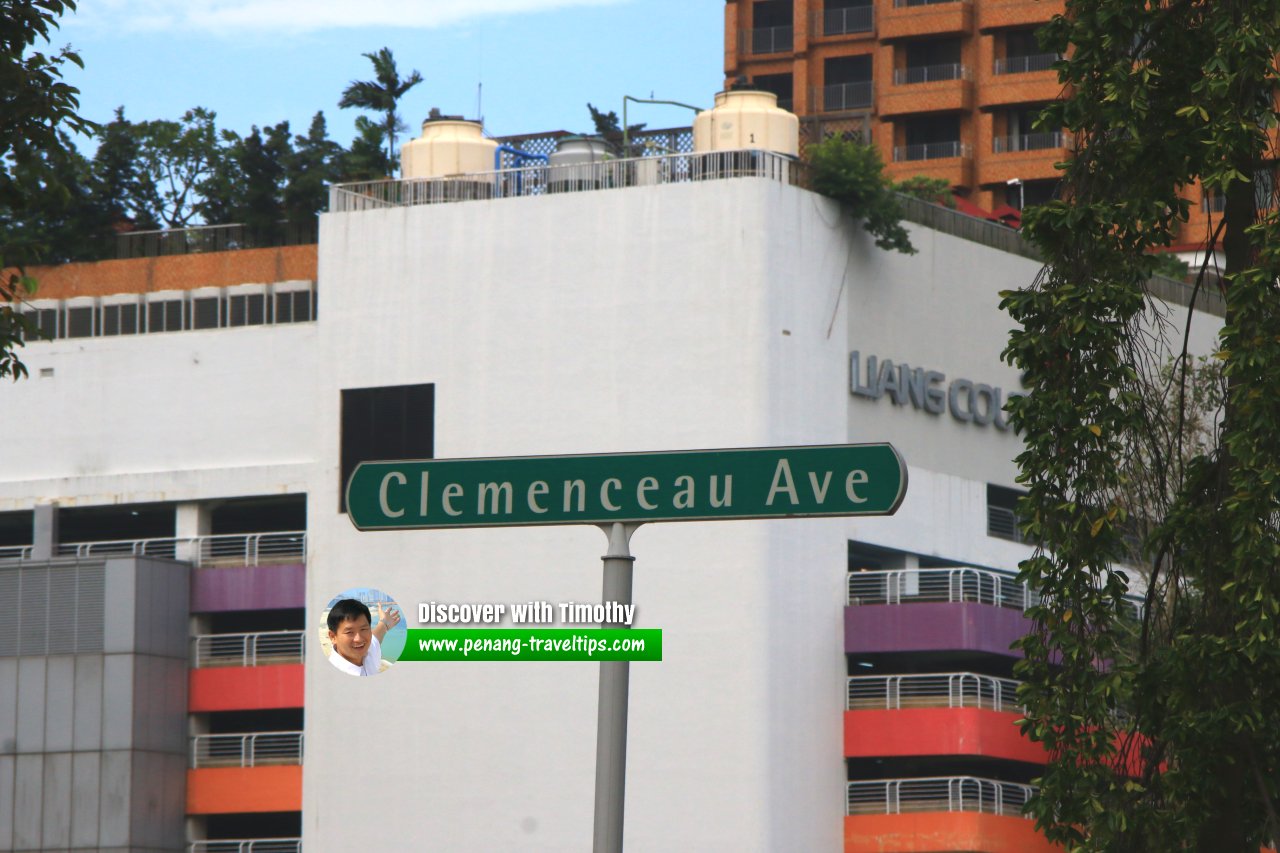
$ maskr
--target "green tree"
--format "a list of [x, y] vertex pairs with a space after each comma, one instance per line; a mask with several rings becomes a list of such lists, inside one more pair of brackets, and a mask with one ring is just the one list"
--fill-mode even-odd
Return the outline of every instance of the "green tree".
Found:
[[199, 221], [201, 196], [199, 188], [214, 174], [220, 157], [225, 155], [215, 123], [216, 113], [200, 106], [186, 112], [179, 121], [155, 120], [132, 124], [132, 130], [137, 146], [137, 184], [132, 203], [139, 222], [158, 222], [162, 227], [180, 228]]
[[[4, 0], [0, 4], [0, 208], [9, 218], [19, 218], [43, 195], [67, 191], [56, 182], [56, 152], [68, 149], [66, 133], [90, 132], [95, 125], [77, 114], [79, 90], [63, 81], [63, 70], [68, 62], [81, 67], [81, 59], [69, 47], [50, 54], [33, 48], [40, 42], [48, 43], [61, 15], [76, 8], [74, 0], [42, 0], [38, 3]], [[0, 377], [20, 378], [27, 372], [16, 352], [24, 337], [37, 333], [14, 306], [35, 289], [35, 282], [24, 273], [26, 265], [40, 262], [47, 247], [20, 235], [0, 231], [0, 344]]]
[[[1026, 734], [1045, 744], [1051, 756], [1030, 809], [1048, 836], [1078, 850], [1255, 852], [1263, 841], [1280, 837], [1280, 636], [1280, 290], [1280, 215], [1271, 199], [1255, 199], [1254, 177], [1271, 167], [1280, 29], [1280, 2], [1267, 0], [1067, 0], [1066, 11], [1042, 32], [1042, 44], [1069, 57], [1058, 66], [1070, 96], [1047, 109], [1042, 125], [1067, 128], [1078, 140], [1060, 198], [1029, 211], [1024, 228], [1048, 263], [1032, 287], [1004, 294], [1003, 304], [1018, 323], [1005, 354], [1032, 391], [1010, 403], [1012, 420], [1024, 436], [1020, 479], [1030, 493], [1020, 508], [1026, 536], [1040, 545], [1021, 577], [1041, 590], [1042, 602], [1030, 610], [1036, 630], [1022, 641]], [[1170, 328], [1145, 287], [1155, 263], [1149, 253], [1169, 246], [1188, 213], [1183, 191], [1196, 180], [1227, 199], [1209, 243], [1220, 241], [1226, 316], [1216, 352], [1226, 383], [1222, 416], [1206, 447], [1187, 450], [1185, 429], [1163, 427], [1195, 417], [1187, 330]], [[1123, 598], [1129, 583], [1116, 566], [1129, 552], [1132, 476], [1139, 464], [1156, 477], [1141, 508], [1147, 590], [1143, 619], [1135, 623]], [[1174, 366], [1158, 407], [1145, 389], [1160, 384], [1159, 369], [1172, 357]]]
[[854, 219], [861, 222], [865, 230], [874, 237], [878, 247], [910, 254], [915, 253], [906, 230], [900, 221], [904, 213], [902, 206], [883, 174], [883, 162], [876, 146], [837, 136], [831, 136], [817, 144], [809, 146], [807, 154], [811, 186], [814, 191], [842, 202]]
[[341, 145], [328, 138], [324, 112], [317, 112], [311, 122], [307, 134], [295, 136], [292, 155], [287, 161], [283, 203], [285, 218], [289, 225], [295, 228], [312, 227], [317, 215], [326, 208], [328, 199], [327, 184], [338, 181], [344, 151]]
[[355, 122], [357, 134], [353, 140], [349, 149], [339, 155], [337, 170], [342, 181], [367, 181], [387, 178], [395, 169], [394, 162], [388, 158], [387, 149], [383, 147], [385, 138], [385, 128], [360, 115]]
[[406, 128], [396, 111], [400, 100], [407, 91], [423, 80], [417, 69], [402, 79], [399, 74], [390, 49], [385, 47], [376, 52], [363, 54], [374, 65], [375, 79], [371, 81], [352, 81], [345, 90], [339, 102], [340, 109], [353, 107], [382, 113], [381, 129], [387, 148], [386, 162], [391, 166], [385, 177], [398, 166], [398, 155], [396, 147], [396, 134]]
[[[615, 111], [603, 112], [590, 103], [586, 103], [593, 123], [595, 134], [603, 138], [617, 149], [621, 150], [624, 134], [619, 117]], [[627, 126], [626, 135], [630, 140], [646, 126], [644, 122]], [[632, 142], [631, 147], [637, 150], [630, 152], [622, 152], [623, 157], [639, 156], [643, 153], [639, 144]]]

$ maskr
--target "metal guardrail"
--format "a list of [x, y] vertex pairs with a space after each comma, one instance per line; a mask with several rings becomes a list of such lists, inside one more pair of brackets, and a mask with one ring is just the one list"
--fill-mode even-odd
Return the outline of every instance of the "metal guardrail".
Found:
[[943, 4], [957, 2], [969, 2], [969, 0], [894, 0], [894, 6], [898, 8]]
[[849, 83], [835, 84], [824, 86], [821, 91], [822, 95], [821, 102], [823, 111], [837, 111], [869, 108], [873, 101], [873, 81], [861, 81]]
[[219, 767], [247, 767], [301, 764], [302, 760], [303, 744], [303, 732], [299, 731], [196, 735], [191, 740], [191, 767], [195, 769]]
[[815, 30], [819, 30], [825, 36], [870, 32], [874, 30], [874, 6], [869, 3], [867, 5], [834, 9], [829, 8], [815, 14]]
[[263, 839], [209, 840], [193, 842], [187, 847], [188, 853], [302, 853], [301, 838], [268, 838]]
[[1054, 64], [1062, 59], [1062, 55], [1055, 53], [1029, 55], [998, 58], [994, 60], [993, 71], [995, 75], [1024, 73], [1051, 70]]
[[956, 80], [970, 80], [973, 76], [968, 66], [958, 63], [943, 63], [933, 65], [911, 66], [894, 70], [893, 80], [895, 85], [904, 85]]
[[957, 141], [926, 143], [893, 147], [894, 162], [913, 161], [919, 161], [962, 157], [967, 158], [972, 157], [972, 150], [970, 145]]
[[[192, 561], [198, 566], [255, 566], [305, 561], [306, 551], [306, 531], [275, 531], [259, 533], [112, 540], [58, 544], [55, 557], [56, 561], [95, 560], [121, 556], [166, 558]], [[33, 545], [0, 547], [0, 562], [31, 561]]]
[[1051, 131], [1017, 135], [999, 136], [993, 138], [993, 153], [1008, 153], [1015, 152], [1064, 148], [1064, 134], [1060, 131]]
[[1020, 816], [1025, 805], [1038, 789], [1033, 786], [968, 776], [932, 777], [850, 782], [847, 787], [847, 814], [851, 816], [878, 814], [899, 814], [929, 812], [978, 812], [997, 815]]
[[316, 244], [318, 240], [318, 222], [313, 221], [301, 225], [282, 223], [271, 229], [255, 229], [243, 224], [203, 225], [161, 230], [126, 232], [115, 236], [115, 255], [117, 259], [182, 255], [243, 249]]
[[1039, 596], [1025, 584], [1018, 582], [1015, 573], [970, 567], [851, 571], [848, 577], [848, 602], [849, 606], [930, 602], [965, 602], [986, 604], [1022, 610], [1039, 602]]
[[792, 50], [794, 42], [794, 31], [792, 26], [760, 27], [743, 32], [742, 53], [761, 54], [788, 52]]
[[239, 634], [205, 634], [195, 636], [192, 641], [192, 664], [194, 668], [234, 666], [238, 667], [301, 663], [304, 658], [304, 631], [273, 631]]
[[606, 160], [593, 163], [554, 166], [540, 165], [446, 177], [392, 180], [338, 184], [331, 187], [330, 211], [349, 212], [406, 206], [530, 196], [745, 177], [759, 177], [790, 184], [799, 183], [802, 166], [790, 156], [759, 150], [734, 150]]
[[1020, 543], [1026, 542], [1018, 523], [1017, 514], [1012, 510], [1001, 506], [987, 505], [987, 535]]
[[1022, 711], [1022, 705], [1016, 700], [1019, 681], [969, 672], [849, 677], [847, 683], [847, 710], [900, 710], [904, 708], [979, 708], [998, 711]]

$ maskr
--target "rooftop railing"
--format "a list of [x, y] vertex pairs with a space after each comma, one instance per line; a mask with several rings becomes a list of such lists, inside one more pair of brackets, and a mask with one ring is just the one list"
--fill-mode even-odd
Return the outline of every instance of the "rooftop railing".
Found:
[[304, 655], [304, 631], [273, 631], [241, 634], [204, 634], [193, 637], [192, 662], [194, 668], [225, 667], [229, 666], [240, 667], [302, 663]]
[[762, 150], [735, 150], [606, 160], [587, 164], [541, 165], [436, 178], [421, 178], [338, 184], [331, 187], [330, 211], [349, 212], [419, 205], [533, 196], [746, 177], [759, 177], [790, 184], [799, 183], [800, 165], [790, 156]]
[[1021, 711], [1022, 707], [1017, 700], [1018, 681], [969, 672], [879, 676], [856, 676], [847, 678], [847, 710], [896, 710], [915, 708], [977, 708], [999, 711]]
[[244, 224], [202, 225], [160, 230], [126, 232], [115, 236], [115, 258], [120, 259], [194, 254], [242, 249], [314, 244], [318, 242], [318, 227], [315, 219], [304, 224], [281, 223], [271, 229], [253, 228]]
[[[119, 557], [154, 557], [192, 561], [198, 566], [251, 566], [301, 562], [306, 559], [306, 531], [282, 531], [257, 533], [94, 541], [74, 543], [59, 543], [55, 560], [69, 562]], [[32, 560], [33, 545], [0, 547], [0, 561]]]
[[198, 735], [191, 739], [191, 767], [196, 769], [220, 767], [245, 767], [287, 765], [294, 765], [302, 763], [303, 735], [301, 731]]
[[188, 853], [302, 853], [301, 838], [268, 838], [264, 839], [211, 840], [193, 842], [188, 847]]
[[847, 787], [847, 815], [898, 814], [929, 812], [978, 812], [997, 815], [1021, 816], [1023, 808], [1036, 791], [1033, 786], [968, 776], [956, 776], [850, 782]]

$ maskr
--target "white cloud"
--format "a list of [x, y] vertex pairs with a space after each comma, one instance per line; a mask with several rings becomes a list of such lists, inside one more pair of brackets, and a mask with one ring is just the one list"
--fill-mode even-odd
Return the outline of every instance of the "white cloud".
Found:
[[67, 17], [65, 24], [122, 31], [201, 31], [205, 32], [282, 31], [297, 32], [345, 29], [370, 26], [393, 26], [405, 28], [435, 28], [486, 17], [509, 16], [579, 6], [613, 5], [628, 0], [357, 0], [180, 0], [82, 0], [75, 15]]

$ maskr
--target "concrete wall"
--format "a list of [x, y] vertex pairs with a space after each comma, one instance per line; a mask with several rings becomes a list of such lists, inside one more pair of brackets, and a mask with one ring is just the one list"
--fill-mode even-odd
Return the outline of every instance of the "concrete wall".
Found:
[[[187, 567], [169, 561], [116, 559], [105, 562], [98, 601], [104, 625], [97, 651], [0, 656], [0, 851], [85, 850], [182, 850], [186, 765]], [[63, 602], [52, 597], [47, 619], [55, 624], [65, 621]], [[50, 573], [76, 573], [76, 567], [52, 565]], [[0, 576], [18, 573], [18, 567], [0, 567]], [[77, 593], [84, 598], [93, 592], [82, 584]]]

